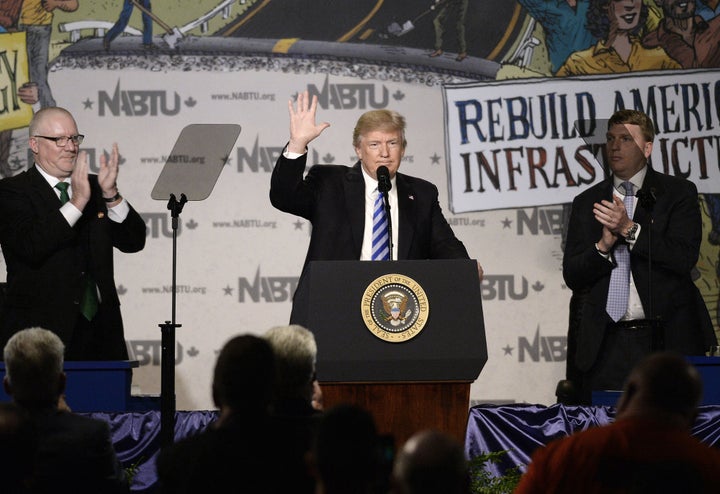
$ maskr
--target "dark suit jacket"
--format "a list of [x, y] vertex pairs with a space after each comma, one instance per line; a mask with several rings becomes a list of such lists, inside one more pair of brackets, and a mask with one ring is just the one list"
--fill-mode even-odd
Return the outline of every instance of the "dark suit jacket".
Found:
[[[709, 315], [691, 275], [699, 255], [702, 227], [696, 187], [692, 182], [649, 170], [641, 189], [648, 191], [653, 190], [656, 198], [652, 212], [639, 201], [632, 219], [642, 227], [630, 255], [632, 275], [647, 318], [659, 318], [664, 328], [666, 349], [675, 350], [687, 355], [703, 355], [710, 345], [716, 341]], [[578, 195], [573, 202], [563, 263], [563, 274], [567, 287], [583, 295], [576, 356], [578, 367], [586, 372], [597, 359], [607, 324], [611, 321], [606, 312], [606, 305], [610, 276], [613, 265], [596, 251], [594, 244], [601, 238], [602, 226], [593, 216], [593, 204], [604, 199], [612, 200], [613, 181], [609, 178]]]
[[81, 494], [108, 493], [129, 493], [128, 480], [116, 456], [107, 422], [56, 410], [29, 412], [37, 435], [37, 447], [33, 477], [35, 484], [33, 492], [41, 493], [70, 492]]
[[[307, 295], [307, 276], [309, 262], [315, 260], [359, 260], [361, 252], [365, 218], [365, 185], [359, 161], [352, 167], [337, 165], [314, 165], [303, 180], [307, 154], [291, 161], [281, 154], [272, 173], [270, 195], [271, 202], [277, 209], [308, 219], [312, 224], [312, 234], [302, 273], [294, 299], [292, 323], [307, 325], [307, 316], [303, 310]], [[467, 251], [461, 241], [456, 238], [439, 205], [437, 188], [428, 181], [398, 173], [396, 179], [398, 199], [398, 237], [398, 260], [469, 258]]]
[[[108, 319], [117, 322], [105, 330], [122, 342], [122, 328], [118, 296], [114, 281], [113, 246], [124, 252], [137, 252], [145, 246], [145, 222], [132, 207], [125, 221], [117, 223], [109, 219], [96, 175], [90, 175], [91, 197], [80, 220], [71, 228], [60, 212], [61, 203], [55, 192], [36, 168], [32, 167], [27, 171], [0, 181], [0, 241], [7, 268], [7, 285], [0, 329], [0, 344], [4, 345], [13, 333], [30, 326], [40, 326], [55, 332], [67, 346], [71, 340], [79, 311], [79, 302], [83, 287], [84, 273], [89, 273], [99, 288], [103, 309], [117, 315]], [[122, 352], [127, 354], [123, 344]]]
[[296, 449], [282, 427], [267, 416], [235, 416], [219, 428], [216, 424], [211, 424], [202, 432], [180, 440], [160, 451], [156, 461], [159, 494], [193, 494], [207, 492], [283, 494], [288, 493], [303, 493], [307, 475], [301, 468], [305, 459]]

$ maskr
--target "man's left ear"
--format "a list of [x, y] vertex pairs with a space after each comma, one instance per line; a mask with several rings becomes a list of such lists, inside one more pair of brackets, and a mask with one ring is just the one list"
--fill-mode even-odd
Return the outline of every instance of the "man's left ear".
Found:
[[645, 145], [644, 156], [645, 154], [646, 159], [649, 158], [652, 153], [653, 143], [651, 142], [646, 142]]
[[9, 396], [13, 395], [12, 394], [12, 390], [9, 378], [5, 375], [2, 382], [4, 391]]
[[65, 372], [64, 371], [60, 373], [58, 381], [58, 394], [60, 395], [64, 394], [66, 390], [67, 376]]

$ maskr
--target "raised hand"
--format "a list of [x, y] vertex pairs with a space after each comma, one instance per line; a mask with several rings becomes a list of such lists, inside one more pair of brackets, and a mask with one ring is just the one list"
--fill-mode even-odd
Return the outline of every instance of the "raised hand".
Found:
[[317, 96], [310, 98], [308, 90], [298, 93], [296, 107], [291, 99], [288, 104], [290, 119], [290, 138], [287, 151], [299, 153], [305, 153], [308, 144], [322, 133], [330, 125], [327, 121], [316, 125]]
[[117, 184], [117, 179], [119, 168], [119, 152], [117, 143], [113, 143], [112, 149], [109, 158], [106, 158], [104, 153], [100, 155], [99, 163], [100, 165], [98, 176], [98, 181], [101, 188], [103, 197], [108, 198], [114, 197], [118, 193]]
[[82, 211], [89, 200], [91, 195], [91, 191], [88, 176], [88, 168], [89, 170], [87, 155], [86, 151], [80, 151], [71, 175], [72, 198], [69, 200], [78, 210]]

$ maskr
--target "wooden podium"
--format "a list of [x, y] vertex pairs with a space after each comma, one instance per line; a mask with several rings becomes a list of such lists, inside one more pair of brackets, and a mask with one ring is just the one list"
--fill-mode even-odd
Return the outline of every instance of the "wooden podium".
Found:
[[[380, 433], [394, 435], [397, 447], [418, 430], [435, 429], [449, 433], [464, 444], [469, 405], [470, 384], [475, 381], [487, 360], [487, 352], [477, 262], [470, 260], [421, 260], [378, 262], [354, 261], [315, 261], [310, 265], [308, 327], [314, 333], [318, 347], [317, 375], [322, 386], [325, 408], [345, 402], [362, 406], [373, 414]], [[383, 299], [398, 301], [408, 290], [418, 303], [401, 304], [406, 321], [416, 318], [415, 323], [403, 330], [403, 324], [392, 326], [389, 305], [384, 305]], [[389, 323], [375, 326], [372, 318], [376, 316]]]

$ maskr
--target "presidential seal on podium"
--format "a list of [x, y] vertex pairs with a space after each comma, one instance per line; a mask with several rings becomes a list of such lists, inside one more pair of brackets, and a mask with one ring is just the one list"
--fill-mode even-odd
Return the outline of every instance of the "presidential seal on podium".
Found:
[[417, 336], [424, 329], [429, 313], [429, 304], [426, 294], [421, 285], [411, 278], [401, 274], [387, 274], [377, 278], [370, 283], [363, 294], [361, 302], [361, 313], [366, 326], [375, 336], [387, 342], [396, 343], [407, 341]]

